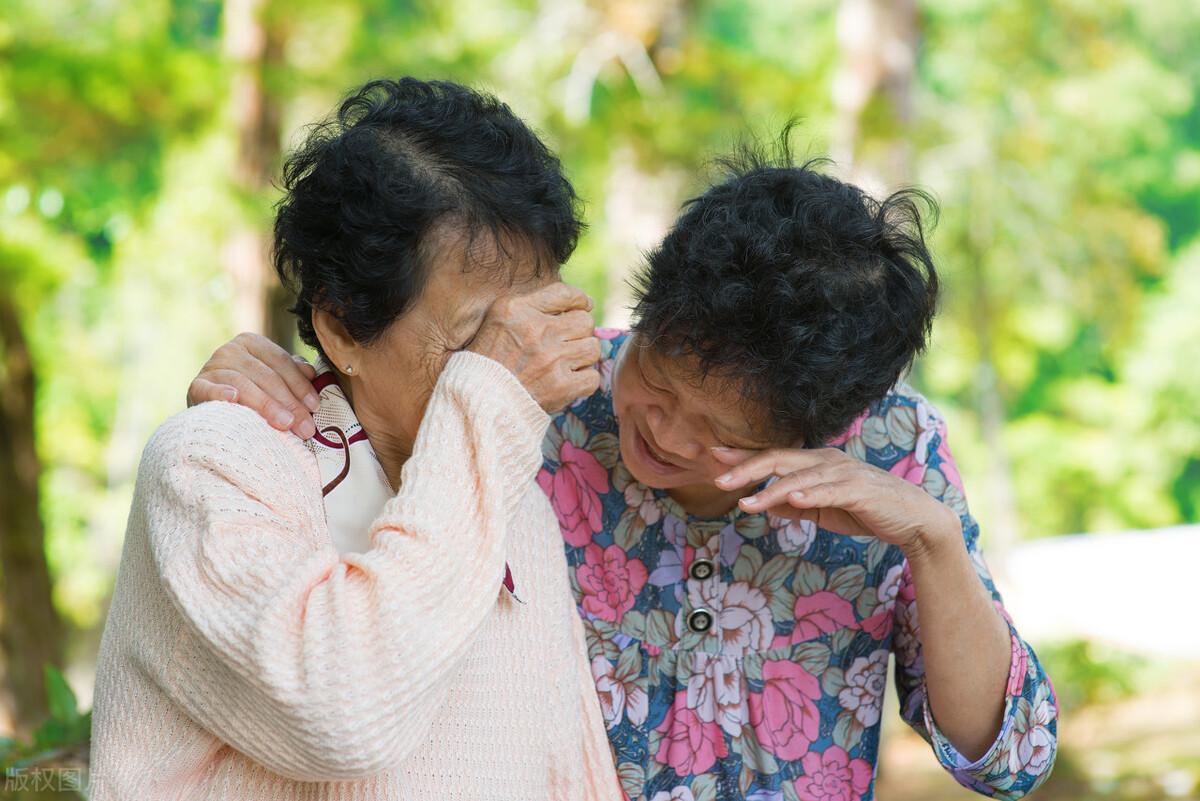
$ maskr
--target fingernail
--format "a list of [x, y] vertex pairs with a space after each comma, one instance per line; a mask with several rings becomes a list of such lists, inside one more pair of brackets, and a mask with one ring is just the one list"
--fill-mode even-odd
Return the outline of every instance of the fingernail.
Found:
[[317, 431], [314, 422], [306, 418], [299, 424], [297, 432], [302, 439], [308, 439], [313, 437]]
[[748, 509], [758, 505], [759, 504], [759, 500], [757, 496], [750, 496], [752, 497], [747, 497], [740, 500], [740, 503], [743, 507]]
[[294, 421], [294, 416], [286, 411], [281, 411], [276, 413], [273, 419], [276, 426], [282, 429], [290, 428], [290, 427]]
[[237, 401], [237, 390], [233, 388], [228, 388], [222, 392], [224, 401], [225, 400], [232, 403]]
[[318, 395], [311, 393], [305, 396], [303, 401], [305, 405], [311, 412], [315, 412], [319, 407], [319, 400]]
[[732, 480], [732, 473], [726, 473], [715, 479], [716, 483], [721, 484], [726, 484]]
[[803, 492], [804, 491], [796, 490], [789, 493], [789, 498], [798, 501], [804, 499], [805, 496]]

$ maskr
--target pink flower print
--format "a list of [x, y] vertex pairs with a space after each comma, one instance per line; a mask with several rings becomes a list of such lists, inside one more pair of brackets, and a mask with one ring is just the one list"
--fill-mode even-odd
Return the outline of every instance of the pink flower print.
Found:
[[822, 695], [818, 681], [798, 664], [787, 660], [773, 660], [763, 663], [763, 692], [750, 694], [749, 705], [750, 721], [761, 744], [770, 752], [780, 759], [795, 760], [804, 755], [819, 735], [820, 713], [816, 703]]
[[686, 703], [686, 690], [681, 690], [676, 693], [672, 704], [663, 721], [656, 730], [664, 734], [655, 757], [659, 763], [670, 766], [679, 776], [703, 773], [713, 766], [718, 759], [726, 757], [728, 753], [725, 737], [717, 723], [704, 723]]
[[1024, 684], [1028, 663], [1028, 656], [1027, 652], [1020, 642], [1010, 636], [1012, 641], [1010, 667], [1006, 693], [1010, 697], [1020, 694]]
[[930, 439], [939, 432], [939, 421], [933, 408], [926, 400], [920, 399], [916, 405], [915, 412], [917, 431], [917, 436], [913, 450], [916, 460], [923, 465], [927, 462]]
[[938, 464], [938, 468], [949, 483], [961, 492], [963, 491], [963, 483], [955, 461], [948, 448], [944, 431], [938, 446], [937, 453], [940, 459]]
[[594, 329], [594, 336], [599, 339], [604, 340], [612, 340], [622, 333], [621, 329], [609, 327], [598, 327]]
[[796, 621], [791, 640], [792, 644], [817, 637], [841, 628], [856, 628], [856, 619], [853, 607], [850, 603], [832, 591], [821, 591], [810, 595], [797, 596], [794, 611]]
[[614, 665], [601, 654], [591, 661], [591, 670], [595, 683], [606, 728], [611, 729], [620, 724], [623, 718], [627, 718], [632, 725], [639, 726], [644, 723], [648, 712], [648, 697], [645, 689], [639, 687], [635, 678], [623, 682], [616, 678]]
[[889, 472], [902, 478], [910, 483], [920, 486], [923, 482], [926, 470], [926, 465], [918, 461], [914, 452], [907, 455], [892, 466]]
[[690, 788], [686, 786], [678, 786], [669, 791], [665, 790], [657, 792], [650, 801], [695, 801], [694, 796]]
[[742, 580], [725, 586], [714, 578], [690, 585], [687, 592], [693, 608], [705, 607], [714, 615], [716, 632], [721, 639], [721, 654], [742, 656], [748, 651], [769, 649], [774, 633], [774, 622], [768, 606], [767, 599], [761, 590]]
[[870, 409], [863, 412], [859, 417], [854, 420], [846, 431], [827, 443], [827, 446], [833, 447], [844, 444], [851, 438], [856, 436], [861, 437], [864, 422], [870, 415]]
[[724, 656], [697, 652], [694, 656], [693, 672], [687, 683], [687, 703], [696, 713], [700, 720], [706, 723], [717, 722], [725, 733], [731, 736], [738, 736], [747, 718], [743, 676], [733, 658]]
[[544, 469], [537, 476], [538, 484], [549, 497], [557, 515], [564, 538], [568, 543], [576, 547], [583, 547], [591, 541], [593, 535], [602, 530], [602, 509], [599, 495], [608, 488], [607, 472], [591, 453], [574, 445], [568, 439], [561, 443], [559, 455], [560, 468], [552, 475]]
[[627, 507], [637, 509], [638, 516], [648, 525], [655, 523], [661, 518], [662, 514], [661, 508], [651, 489], [637, 482], [631, 482], [626, 488], [624, 494]]
[[879, 721], [884, 692], [887, 681], [886, 675], [889, 653], [887, 649], [878, 649], [867, 656], [856, 658], [845, 673], [846, 685], [837, 696], [843, 708], [853, 713], [856, 719], [865, 727], [870, 727]]
[[644, 563], [637, 559], [629, 559], [623, 549], [614, 544], [602, 550], [599, 545], [592, 544], [585, 549], [585, 563], [578, 566], [576, 574], [583, 596], [583, 606], [586, 613], [613, 623], [619, 623], [626, 612], [633, 607], [636, 596], [646, 584], [648, 576]]
[[894, 607], [896, 602], [907, 562], [903, 562], [890, 568], [884, 576], [877, 589], [877, 595], [880, 607]]
[[1053, 713], [1049, 698], [1045, 696], [1034, 706], [1026, 710], [1027, 714], [1018, 714], [1013, 730], [1014, 741], [1010, 747], [1008, 763], [1009, 771], [1014, 774], [1020, 769], [1032, 775], [1042, 775], [1051, 765], [1055, 749], [1054, 737], [1049, 730], [1049, 724], [1053, 717]]
[[871, 765], [865, 760], [860, 758], [851, 759], [843, 748], [833, 745], [821, 753], [812, 752], [805, 755], [801, 761], [804, 774], [796, 779], [794, 786], [801, 801], [861, 801], [861, 796], [870, 785], [873, 773]]
[[780, 551], [789, 554], [801, 555], [807, 551], [815, 538], [817, 531], [817, 527], [814, 521], [793, 519], [774, 516], [768, 516], [768, 525], [776, 531]]

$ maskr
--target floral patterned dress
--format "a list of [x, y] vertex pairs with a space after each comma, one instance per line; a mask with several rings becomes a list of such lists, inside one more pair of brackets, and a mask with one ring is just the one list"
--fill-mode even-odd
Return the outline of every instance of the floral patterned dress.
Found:
[[[666, 494], [638, 483], [621, 462], [611, 395], [613, 360], [628, 335], [603, 328], [602, 388], [556, 417], [544, 445], [545, 463], [538, 479], [556, 509], [564, 534], [573, 590], [585, 625], [592, 668], [623, 788], [631, 801], [866, 801], [873, 798], [882, 700], [892, 653], [903, 719], [930, 743], [938, 760], [963, 786], [1006, 800], [1027, 794], [1047, 776], [1055, 756], [1057, 706], [1051, 684], [1032, 650], [1011, 626], [1012, 659], [1002, 730], [986, 755], [973, 762], [960, 755], [934, 725], [927, 703], [914, 588], [901, 550], [870, 537], [848, 537], [799, 522], [734, 510], [720, 518], [690, 516]], [[969, 513], [941, 419], [927, 400], [902, 383], [830, 444], [914, 483], [959, 512], [970, 557], [1001, 613], [1003, 607], [978, 548], [979, 527]]]

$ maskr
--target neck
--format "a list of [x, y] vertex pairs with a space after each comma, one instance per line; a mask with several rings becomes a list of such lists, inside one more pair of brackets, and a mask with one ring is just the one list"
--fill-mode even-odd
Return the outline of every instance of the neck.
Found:
[[739, 499], [745, 494], [741, 491], [726, 491], [704, 484], [699, 484], [667, 489], [667, 494], [684, 508], [688, 514], [700, 517], [717, 517], [727, 514], [735, 508]]
[[403, 467], [411, 455], [413, 443], [411, 438], [388, 434], [389, 428], [371, 412], [368, 404], [356, 404], [353, 382], [345, 376], [338, 376], [338, 382], [359, 423], [365, 432], [375, 454], [378, 459], [393, 492], [397, 492], [400, 486]]

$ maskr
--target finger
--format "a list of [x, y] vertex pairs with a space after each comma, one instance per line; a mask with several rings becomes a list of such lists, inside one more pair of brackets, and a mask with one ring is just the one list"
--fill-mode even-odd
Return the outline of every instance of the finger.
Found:
[[710, 451], [716, 460], [728, 466], [736, 466], [742, 463], [752, 456], [762, 452], [760, 451], [728, 447], [711, 447]]
[[562, 358], [572, 369], [576, 370], [592, 366], [600, 361], [601, 353], [600, 341], [593, 336], [586, 339], [578, 339], [565, 343]]
[[[248, 361], [239, 369], [275, 402], [288, 411], [294, 417], [294, 423], [311, 419], [311, 414], [302, 394], [299, 398], [290, 385], [278, 371], [276, 364], [268, 364], [257, 358], [252, 352]], [[295, 377], [301, 375], [290, 355], [283, 352], [289, 369]], [[307, 384], [308, 393], [313, 393], [312, 384]]]
[[297, 355], [292, 355], [292, 359], [296, 362], [300, 370], [309, 381], [315, 379], [317, 372], [315, 367], [306, 360], [303, 356]]
[[575, 309], [580, 309], [590, 312], [592, 308], [592, 302], [589, 296], [580, 289], [561, 282], [556, 282], [530, 295], [528, 299], [533, 307], [545, 313], [557, 314]]
[[590, 337], [594, 336], [595, 323], [589, 312], [579, 309], [575, 309], [558, 315], [554, 319], [554, 330], [565, 340], [571, 340]]
[[784, 519], [797, 520], [808, 520], [819, 524], [820, 509], [798, 509], [788, 504], [784, 503], [766, 509], [765, 512], [768, 516]]
[[571, 389], [571, 397], [570, 402], [593, 395], [599, 389], [600, 383], [599, 371], [592, 366], [574, 371], [569, 385]]
[[305, 416], [298, 418], [297, 413], [290, 410], [280, 403], [269, 393], [265, 391], [248, 375], [242, 372], [228, 369], [217, 369], [209, 373], [213, 381], [231, 386], [236, 390], [238, 403], [256, 412], [273, 427], [281, 431], [291, 430], [302, 438], [307, 439], [315, 433], [315, 425], [305, 409], [296, 410]]
[[848, 496], [846, 483], [839, 481], [832, 481], [811, 486], [803, 490], [796, 490], [791, 492], [786, 496], [787, 504], [796, 509], [804, 509], [813, 510], [832, 507], [841, 508], [851, 505], [852, 499]]
[[716, 485], [723, 489], [730, 490], [740, 488], [752, 483], [756, 483], [774, 474], [779, 475], [786, 474], [811, 465], [813, 461], [809, 451], [794, 449], [770, 449], [753, 455], [731, 469], [715, 480]]
[[819, 465], [814, 467], [787, 474], [755, 494], [741, 499], [738, 504], [745, 510], [755, 512], [780, 504], [787, 503], [788, 496], [791, 492], [798, 491], [827, 482], [829, 478], [829, 472], [825, 466]]
[[211, 381], [197, 376], [192, 382], [187, 392], [187, 402], [189, 407], [208, 401], [217, 401], [236, 402], [238, 395], [236, 388], [232, 386]]
[[[242, 333], [236, 340], [252, 358], [265, 365], [276, 374], [280, 381], [267, 384], [260, 380], [256, 380], [260, 387], [271, 393], [276, 401], [291, 409], [298, 404], [303, 406], [310, 412], [315, 411], [319, 402], [317, 395], [312, 386], [310, 377], [306, 376], [297, 362], [289, 352], [270, 339], [260, 336], [249, 336]], [[286, 388], [289, 397], [285, 397], [277, 392], [281, 386]]]

